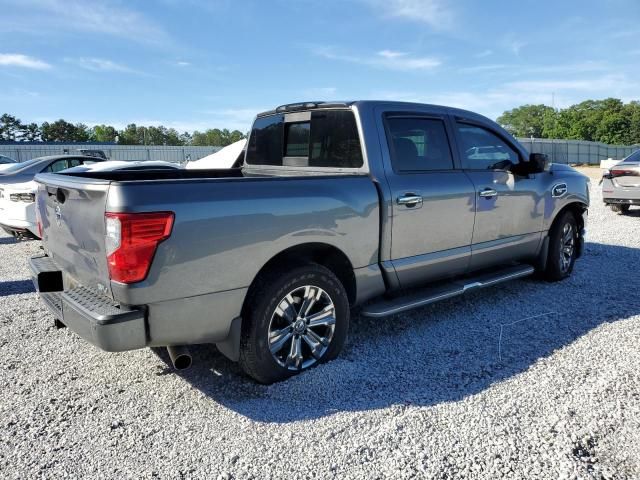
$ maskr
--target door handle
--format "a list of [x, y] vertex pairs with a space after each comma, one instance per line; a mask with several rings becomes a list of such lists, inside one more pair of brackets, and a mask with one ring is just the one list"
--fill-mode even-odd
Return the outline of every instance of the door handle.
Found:
[[485, 188], [479, 192], [479, 195], [480, 197], [489, 198], [497, 196], [497, 191], [493, 189], [487, 188]]
[[402, 205], [411, 208], [422, 205], [423, 201], [422, 196], [411, 193], [407, 193], [402, 196], [398, 197], [397, 202], [398, 205]]

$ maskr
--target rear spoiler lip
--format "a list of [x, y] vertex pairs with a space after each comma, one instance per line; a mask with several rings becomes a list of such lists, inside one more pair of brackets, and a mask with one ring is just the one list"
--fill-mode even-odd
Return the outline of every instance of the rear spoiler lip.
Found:
[[79, 177], [65, 174], [49, 173], [40, 173], [35, 176], [34, 181], [37, 183], [45, 186], [68, 187], [76, 188], [80, 185], [87, 186], [88, 189], [99, 186], [101, 187], [108, 186], [111, 182], [110, 180], [96, 179]]

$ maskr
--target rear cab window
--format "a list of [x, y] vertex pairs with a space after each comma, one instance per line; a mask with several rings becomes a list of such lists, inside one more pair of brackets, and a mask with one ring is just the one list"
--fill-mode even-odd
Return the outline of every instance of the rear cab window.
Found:
[[363, 166], [362, 150], [354, 115], [351, 110], [324, 110], [321, 109], [309, 112], [297, 112], [256, 118], [254, 123], [247, 148], [246, 161], [248, 165], [330, 168], [359, 168]]

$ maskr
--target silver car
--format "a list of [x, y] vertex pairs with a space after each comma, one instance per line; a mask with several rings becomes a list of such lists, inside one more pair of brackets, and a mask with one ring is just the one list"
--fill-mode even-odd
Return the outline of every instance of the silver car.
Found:
[[604, 203], [609, 206], [615, 212], [623, 214], [627, 213], [632, 205], [640, 205], [640, 150], [637, 150], [622, 161], [614, 166], [604, 174], [602, 181], [602, 191]]

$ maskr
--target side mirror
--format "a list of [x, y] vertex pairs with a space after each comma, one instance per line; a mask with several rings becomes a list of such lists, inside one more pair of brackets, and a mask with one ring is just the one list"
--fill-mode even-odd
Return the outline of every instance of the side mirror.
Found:
[[544, 172], [549, 170], [551, 163], [548, 156], [546, 154], [536, 153], [531, 153], [529, 157], [529, 162], [528, 169], [529, 173], [539, 173]]

